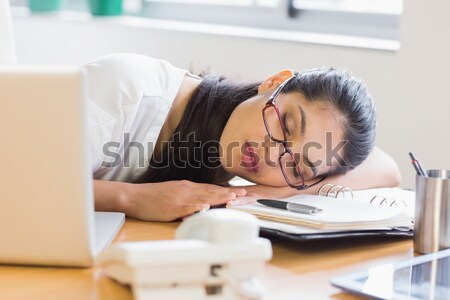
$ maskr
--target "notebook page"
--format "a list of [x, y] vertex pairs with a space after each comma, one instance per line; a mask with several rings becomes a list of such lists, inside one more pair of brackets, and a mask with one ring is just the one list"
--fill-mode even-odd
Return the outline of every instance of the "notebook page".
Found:
[[322, 213], [307, 215], [269, 207], [256, 203], [243, 206], [236, 206], [231, 208], [235, 209], [245, 211], [253, 214], [261, 218], [290, 224], [307, 226], [322, 229], [350, 230], [355, 229], [368, 229], [384, 227], [410, 226], [411, 222], [410, 218], [403, 209], [393, 207], [377, 206], [358, 201], [358, 202], [347, 199], [338, 199], [326, 197], [307, 195], [296, 195], [282, 200], [314, 206], [323, 209]]
[[[259, 226], [265, 228], [277, 230], [282, 231], [286, 233], [293, 234], [315, 234], [319, 233], [322, 234], [327, 233], [342, 232], [342, 229], [321, 229], [305, 226], [278, 222], [265, 219], [258, 219]], [[358, 231], [368, 230], [390, 230], [393, 228], [387, 227], [381, 227], [377, 228], [368, 228], [358, 229]]]
[[[390, 206], [390, 205], [402, 208], [406, 210], [411, 218], [414, 218], [415, 198], [415, 192], [410, 190], [406, 190], [398, 188], [377, 188], [375, 189], [369, 189], [365, 190], [353, 191], [353, 200], [368, 203], [376, 196], [382, 196], [377, 198], [372, 201], [372, 205], [377, 205]], [[383, 197], [387, 199], [383, 202]]]

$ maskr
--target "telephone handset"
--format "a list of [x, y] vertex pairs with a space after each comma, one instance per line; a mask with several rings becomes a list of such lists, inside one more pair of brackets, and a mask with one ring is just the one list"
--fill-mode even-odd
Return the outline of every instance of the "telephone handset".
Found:
[[107, 275], [124, 284], [131, 284], [135, 300], [154, 299], [162, 300], [191, 299], [195, 300], [210, 299], [220, 300], [249, 299], [261, 299], [265, 290], [256, 277], [262, 273], [266, 261], [271, 260], [272, 252], [270, 241], [258, 237], [259, 229], [256, 217], [243, 212], [226, 209], [215, 209], [209, 211], [196, 214], [188, 218], [176, 229], [176, 240], [118, 243], [111, 246], [98, 256], [97, 265], [103, 267]]
[[175, 238], [178, 239], [192, 239], [201, 240], [213, 243], [247, 243], [256, 239], [258, 239], [259, 232], [259, 228], [256, 217], [249, 215], [236, 214], [236, 211], [225, 209], [215, 209], [207, 212], [201, 212], [187, 219], [177, 228]]

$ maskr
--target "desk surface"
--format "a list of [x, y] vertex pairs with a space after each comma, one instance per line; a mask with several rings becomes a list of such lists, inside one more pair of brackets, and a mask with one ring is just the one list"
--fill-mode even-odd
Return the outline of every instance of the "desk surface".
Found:
[[[319, 241], [304, 243], [295, 243], [277, 239], [272, 242], [274, 254], [273, 258], [267, 266], [264, 275], [261, 279], [268, 290], [268, 295], [264, 299], [298, 299], [301, 294], [303, 299], [360, 299], [344, 293], [329, 284], [329, 278], [360, 270], [376, 265], [413, 257], [412, 239], [383, 239], [366, 238], [356, 240]], [[83, 269], [30, 267], [0, 266], [0, 299], [56, 299], [60, 300], [77, 299], [132, 299], [131, 291], [106, 277], [99, 268]], [[130, 241], [172, 239], [178, 223], [154, 223], [144, 222], [128, 219], [116, 238], [115, 242]]]

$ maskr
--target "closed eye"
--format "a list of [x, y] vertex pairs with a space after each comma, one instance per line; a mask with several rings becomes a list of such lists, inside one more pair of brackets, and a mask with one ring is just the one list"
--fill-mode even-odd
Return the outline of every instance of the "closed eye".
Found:
[[286, 122], [286, 118], [287, 114], [283, 114], [282, 119], [283, 125], [286, 131], [289, 136], [291, 135]]

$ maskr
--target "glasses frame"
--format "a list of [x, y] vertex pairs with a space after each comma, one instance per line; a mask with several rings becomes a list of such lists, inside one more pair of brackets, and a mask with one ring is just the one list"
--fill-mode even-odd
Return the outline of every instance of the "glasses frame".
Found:
[[[318, 184], [327, 178], [327, 176], [323, 176], [320, 180], [309, 185], [305, 184], [305, 179], [297, 161], [291, 149], [287, 146], [287, 142], [286, 129], [283, 124], [281, 115], [277, 104], [276, 99], [286, 84], [296, 77], [296, 75], [293, 75], [278, 86], [268, 99], [265, 106], [262, 110], [262, 115], [265, 127], [269, 137], [273, 141], [282, 144], [285, 150], [280, 154], [278, 160], [280, 168], [284, 177], [286, 181], [290, 187], [299, 190], [305, 190]], [[287, 175], [282, 167], [281, 158], [287, 153], [290, 155], [295, 164], [297, 171], [300, 176], [302, 181], [302, 185], [295, 185], [290, 182]], [[276, 138], [271, 134], [267, 121], [265, 117], [265, 110], [271, 108], [272, 106], [275, 110], [280, 124], [282, 129], [284, 139], [280, 140]]]

